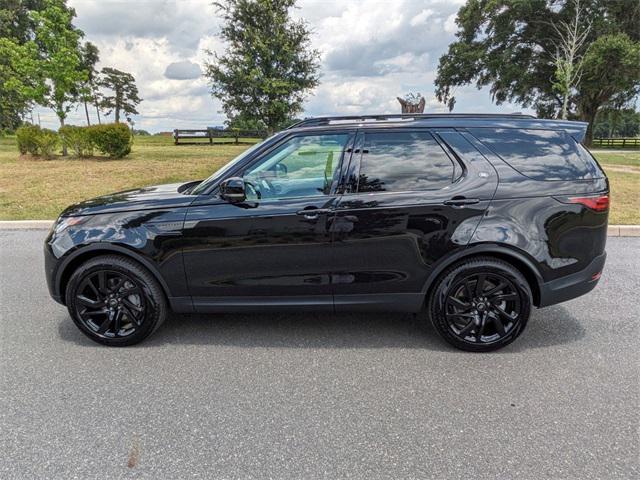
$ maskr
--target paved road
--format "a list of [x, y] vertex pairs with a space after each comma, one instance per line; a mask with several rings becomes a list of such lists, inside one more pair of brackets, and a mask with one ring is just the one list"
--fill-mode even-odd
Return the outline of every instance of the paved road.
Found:
[[172, 318], [150, 341], [131, 349], [110, 349], [90, 343], [75, 328], [64, 309], [47, 298], [40, 247], [45, 232], [0, 232], [0, 479], [17, 478], [368, 478], [637, 478], [640, 473], [638, 315], [637, 297], [640, 284], [640, 239], [610, 238], [608, 267], [600, 285], [591, 295], [535, 313], [524, 336], [502, 352], [483, 355], [461, 353], [445, 346], [432, 331], [423, 332], [405, 315], [220, 316], [207, 318]]

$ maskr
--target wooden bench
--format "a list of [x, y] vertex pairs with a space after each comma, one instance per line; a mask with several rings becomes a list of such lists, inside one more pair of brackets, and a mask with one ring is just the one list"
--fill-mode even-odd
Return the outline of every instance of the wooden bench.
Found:
[[241, 130], [229, 129], [225, 130], [219, 129], [210, 128], [206, 129], [174, 129], [173, 137], [175, 145], [198, 144], [209, 143], [207, 144], [222, 143], [233, 143], [237, 144], [244, 143], [252, 143], [250, 142], [241, 142], [240, 138], [259, 138], [261, 139], [266, 137], [266, 132], [258, 130]]

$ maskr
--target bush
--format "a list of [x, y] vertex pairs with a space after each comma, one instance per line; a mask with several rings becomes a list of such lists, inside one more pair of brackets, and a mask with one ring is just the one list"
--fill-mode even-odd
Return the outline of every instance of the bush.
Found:
[[16, 129], [16, 136], [18, 148], [21, 154], [29, 153], [33, 155], [38, 155], [39, 152], [38, 147], [37, 139], [41, 132], [40, 126], [26, 124]]
[[87, 127], [90, 133], [90, 138], [97, 149], [113, 158], [122, 158], [131, 152], [132, 137], [131, 132], [128, 126], [124, 124], [117, 124], [104, 124]]
[[94, 145], [93, 138], [89, 127], [69, 126], [60, 127], [59, 132], [63, 144], [73, 152], [74, 156], [81, 158], [91, 156], [93, 155]]
[[55, 131], [47, 129], [41, 129], [35, 140], [39, 151], [44, 158], [51, 158], [57, 147], [59, 143], [59, 135]]

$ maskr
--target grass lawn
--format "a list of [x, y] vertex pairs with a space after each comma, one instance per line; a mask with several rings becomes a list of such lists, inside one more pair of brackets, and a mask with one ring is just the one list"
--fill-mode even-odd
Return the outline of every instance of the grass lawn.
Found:
[[158, 184], [205, 178], [246, 149], [247, 145], [222, 144], [211, 146], [207, 144], [175, 146], [171, 137], [155, 137], [136, 137], [132, 153], [124, 159], [113, 160], [106, 158], [77, 159], [58, 157], [48, 160], [19, 157], [13, 137], [0, 139], [0, 219], [53, 219], [69, 204], [99, 195], [126, 189]]
[[[174, 146], [171, 137], [136, 137], [132, 154], [124, 159], [114, 160], [103, 158], [77, 159], [57, 157], [52, 160], [21, 158], [17, 151], [14, 137], [0, 138], [0, 220], [39, 219], [54, 219], [67, 205], [98, 195], [136, 187], [205, 178], [247, 148], [247, 145], [222, 144], [218, 145], [194, 145]], [[608, 174], [612, 191], [611, 224], [640, 224], [640, 151], [618, 153], [601, 151], [594, 154]]]
[[604, 167], [608, 164], [634, 166], [640, 168], [640, 149], [632, 150], [621, 152], [609, 152], [605, 150], [593, 149], [593, 153], [596, 157], [599, 163]]

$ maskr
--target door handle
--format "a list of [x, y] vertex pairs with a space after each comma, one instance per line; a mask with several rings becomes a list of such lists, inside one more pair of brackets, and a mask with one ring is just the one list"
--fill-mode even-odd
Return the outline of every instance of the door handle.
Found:
[[476, 198], [468, 198], [460, 196], [456, 196], [444, 202], [444, 205], [459, 207], [467, 205], [471, 205], [476, 204], [480, 202], [480, 200]]
[[300, 215], [307, 219], [312, 220], [318, 219], [319, 215], [328, 214], [332, 212], [332, 209], [312, 208], [305, 208], [307, 209], [300, 210], [295, 213], [298, 215]]

